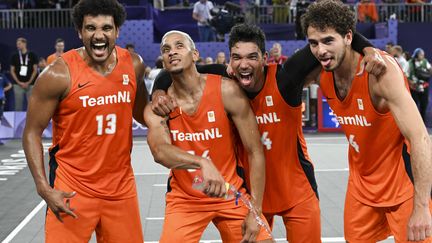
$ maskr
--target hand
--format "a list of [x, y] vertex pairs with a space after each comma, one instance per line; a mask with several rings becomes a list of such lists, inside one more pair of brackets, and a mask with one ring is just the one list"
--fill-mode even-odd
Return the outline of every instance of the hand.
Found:
[[49, 190], [44, 193], [43, 193], [42, 197], [46, 202], [48, 206], [55, 215], [59, 221], [63, 223], [60, 213], [66, 213], [66, 214], [71, 216], [75, 219], [79, 217], [74, 213], [74, 209], [70, 207], [70, 199], [76, 195], [76, 192], [66, 192], [54, 189], [49, 189]]
[[203, 179], [204, 185], [203, 192], [210, 197], [224, 197], [226, 193], [225, 181], [224, 179], [218, 170], [214, 165], [211, 160], [204, 158], [201, 164], [201, 168]]
[[418, 208], [420, 207], [418, 207], [414, 206], [414, 208], [409, 220], [408, 225], [408, 240], [411, 241], [420, 241], [432, 236], [432, 222], [430, 210], [428, 206], [429, 205]]
[[261, 227], [256, 221], [254, 217], [254, 215], [250, 210], [244, 221], [242, 225], [242, 233], [243, 239], [242, 237], [241, 243], [249, 243], [256, 242], [256, 238], [260, 230], [260, 226]]
[[22, 86], [20, 86], [24, 89], [28, 89], [30, 84], [30, 82], [26, 82], [28, 83], [22, 83]]
[[387, 66], [385, 62], [380, 53], [376, 49], [369, 47], [364, 49], [365, 55], [360, 64], [360, 70], [358, 74], [357, 73], [358, 76], [363, 74], [364, 70], [369, 73], [372, 74], [377, 77], [385, 73]]
[[157, 90], [153, 92], [152, 97], [151, 108], [153, 112], [157, 115], [164, 117], [166, 116], [173, 111], [176, 106], [177, 108], [177, 104], [174, 99], [167, 95], [165, 91], [161, 90]]
[[227, 66], [226, 73], [227, 71], [227, 73], [230, 77], [234, 77], [235, 75], [233, 70], [230, 64], [230, 62]]

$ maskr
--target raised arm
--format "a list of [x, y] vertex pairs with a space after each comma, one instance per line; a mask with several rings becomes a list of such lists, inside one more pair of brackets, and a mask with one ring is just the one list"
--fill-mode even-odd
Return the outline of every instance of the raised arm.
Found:
[[224, 196], [226, 192], [223, 178], [215, 166], [209, 159], [199, 156], [193, 155], [171, 144], [171, 134], [167, 122], [169, 117], [162, 117], [155, 114], [153, 112], [150, 105], [147, 105], [144, 113], [145, 121], [148, 127], [148, 131], [147, 140], [151, 151], [156, 162], [170, 169], [196, 169], [201, 168], [205, 185], [203, 190], [207, 195], [215, 197], [220, 197]]
[[[161, 116], [165, 116], [169, 114], [177, 105], [172, 98], [168, 96], [166, 92], [172, 83], [171, 75], [166, 70], [162, 69], [161, 71], [155, 79], [151, 97], [152, 103], [152, 111]], [[204, 74], [212, 74], [221, 75], [227, 77], [229, 76], [226, 71], [227, 67], [221, 64], [209, 64], [207, 65], [196, 65], [198, 72]]]
[[[251, 194], [253, 202], [256, 207], [258, 215], [261, 215], [262, 204], [265, 181], [265, 159], [262, 145], [260, 141], [260, 135], [256, 121], [255, 115], [250, 107], [249, 102], [247, 98], [239, 86], [232, 79], [223, 78], [222, 85], [222, 97], [225, 109], [232, 119], [239, 133], [240, 137], [248, 156], [248, 160], [250, 169], [249, 173], [250, 177]], [[246, 222], [246, 231], [243, 238], [246, 242], [253, 241], [257, 233], [253, 225], [256, 222]]]
[[71, 192], [67, 193], [53, 189], [48, 183], [45, 172], [42, 139], [42, 134], [44, 130], [48, 125], [61, 99], [66, 96], [69, 89], [70, 80], [69, 76], [69, 72], [66, 65], [62, 59], [60, 59], [50, 66], [40, 75], [35, 84], [30, 98], [23, 138], [23, 146], [29, 167], [36, 185], [37, 192], [46, 202], [57, 218], [61, 221], [60, 212], [68, 214], [76, 218], [76, 216], [69, 207], [63, 200], [74, 196], [75, 192]]
[[135, 71], [136, 80], [137, 84], [137, 88], [134, 106], [133, 111], [133, 115], [134, 119], [144, 125], [145, 125], [143, 115], [144, 109], [148, 101], [148, 95], [147, 90], [145, 86], [144, 79], [145, 65], [143, 62], [142, 58], [136, 54], [132, 53], [131, 55]]
[[411, 162], [414, 179], [414, 205], [408, 225], [408, 236], [409, 240], [421, 240], [426, 237], [430, 237], [432, 228], [431, 215], [429, 207], [429, 203], [431, 199], [432, 179], [432, 168], [431, 141], [418, 110], [405, 85], [403, 72], [399, 69], [398, 65], [393, 58], [385, 55], [384, 59], [387, 64], [388, 70], [374, 85], [372, 90], [378, 97], [382, 97], [390, 110], [401, 132], [404, 136], [409, 141], [411, 150]]

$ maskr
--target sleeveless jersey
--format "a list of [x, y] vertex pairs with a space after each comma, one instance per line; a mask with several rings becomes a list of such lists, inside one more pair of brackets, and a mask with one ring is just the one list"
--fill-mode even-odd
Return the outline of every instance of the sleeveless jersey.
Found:
[[68, 67], [71, 81], [69, 93], [60, 103], [53, 117], [53, 143], [52, 152], [56, 148], [55, 158], [58, 164], [55, 174], [79, 193], [86, 193], [96, 197], [108, 199], [124, 199], [136, 195], [134, 176], [132, 171], [130, 154], [132, 146], [132, 113], [136, 92], [136, 79], [131, 56], [125, 49], [116, 47], [117, 59], [117, 65], [109, 75], [103, 76], [90, 67], [86, 63], [76, 50], [69, 51], [61, 56], [64, 60]]
[[[188, 152], [198, 156], [209, 157], [226, 181], [237, 188], [241, 188], [243, 181], [236, 173], [237, 163], [237, 157], [235, 151], [235, 136], [233, 124], [227, 116], [222, 99], [221, 86], [221, 76], [208, 74], [201, 99], [195, 113], [189, 115], [177, 108], [178, 114], [173, 117], [172, 114], [168, 123], [170, 129], [172, 144]], [[169, 189], [166, 195], [167, 213], [174, 211], [179, 212], [202, 211], [211, 211], [236, 207], [234, 200], [226, 200], [222, 198], [211, 198], [200, 191], [192, 188], [193, 179], [197, 175], [201, 175], [200, 169], [195, 171], [180, 169], [172, 169], [168, 183]]]
[[[321, 89], [344, 132], [349, 142], [349, 162], [350, 172], [348, 185], [353, 196], [362, 203], [373, 206], [393, 206], [413, 197], [413, 186], [405, 167], [405, 163], [410, 166], [408, 154], [406, 148], [408, 147], [390, 111], [382, 114], [374, 108], [369, 91], [369, 76], [366, 71], [360, 76], [355, 75], [348, 95], [341, 101], [336, 94], [333, 73], [322, 71], [320, 81]], [[356, 73], [360, 70], [358, 65]], [[360, 57], [358, 63], [362, 62]], [[382, 52], [382, 55], [389, 55]]]
[[[265, 83], [262, 89], [256, 97], [250, 101], [253, 110], [255, 114], [261, 135], [266, 161], [266, 181], [265, 190], [263, 198], [263, 213], [275, 213], [284, 211], [304, 201], [314, 195], [314, 190], [317, 191], [313, 166], [308, 154], [304, 137], [302, 130], [302, 115], [301, 106], [293, 107], [287, 104], [280, 93], [276, 78], [277, 64], [269, 64]], [[248, 168], [244, 171], [248, 172]]]

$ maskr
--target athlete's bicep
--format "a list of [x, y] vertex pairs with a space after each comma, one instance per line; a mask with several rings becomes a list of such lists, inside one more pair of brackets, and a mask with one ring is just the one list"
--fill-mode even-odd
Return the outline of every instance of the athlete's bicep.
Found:
[[416, 105], [413, 100], [406, 86], [403, 73], [398, 66], [394, 59], [386, 55], [385, 57], [389, 71], [382, 76], [375, 85], [377, 85], [379, 94], [378, 95], [384, 98], [388, 107], [392, 114], [402, 134], [409, 140], [425, 132], [424, 126], [418, 124], [424, 124]]
[[243, 144], [248, 152], [249, 151], [261, 146], [259, 139], [260, 137], [256, 120], [255, 116], [250, 106], [249, 101], [244, 93], [241, 89], [233, 80], [227, 79], [223, 79], [222, 84], [222, 98], [224, 105], [225, 109], [230, 116], [234, 123], [238, 131]]
[[149, 103], [145, 108], [144, 114], [145, 122], [148, 127], [148, 132], [147, 139], [149, 146], [152, 151], [155, 151], [158, 147], [162, 145], [171, 144], [170, 131], [167, 123], [167, 119], [159, 116], [155, 114], [151, 109], [151, 105]]
[[60, 64], [50, 66], [39, 76], [32, 90], [32, 94], [29, 100], [26, 122], [26, 128], [29, 129], [34, 130], [41, 133], [45, 129], [53, 115], [61, 99], [67, 94], [69, 87], [69, 74], [67, 68]]
[[135, 99], [133, 110], [133, 117], [134, 119], [142, 124], [145, 124], [143, 116], [144, 108], [147, 103], [148, 99], [148, 94], [147, 90], [145, 86], [144, 79], [145, 65], [141, 57], [135, 54], [131, 55], [134, 67], [137, 86], [136, 94]]

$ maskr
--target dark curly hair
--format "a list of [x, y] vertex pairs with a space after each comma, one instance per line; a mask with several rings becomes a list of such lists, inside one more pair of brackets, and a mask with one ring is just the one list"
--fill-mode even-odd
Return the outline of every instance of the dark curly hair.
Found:
[[338, 33], [343, 36], [344, 36], [351, 30], [354, 34], [355, 30], [355, 26], [356, 22], [355, 13], [351, 10], [349, 6], [344, 4], [338, 0], [321, 0], [311, 4], [307, 9], [306, 13], [301, 17], [301, 21], [304, 34], [307, 36], [307, 31], [308, 27], [312, 27], [323, 31], [329, 28], [333, 28]]
[[124, 7], [119, 3], [115, 0], [80, 0], [73, 8], [72, 12], [72, 16], [75, 28], [79, 30], [82, 29], [84, 16], [88, 15], [92, 16], [105, 15], [112, 16], [116, 27], [120, 27], [124, 22], [126, 18], [126, 13]]
[[255, 25], [246, 24], [242, 23], [244, 24], [239, 24], [233, 27], [230, 32], [229, 42], [229, 46], [230, 50], [236, 43], [241, 42], [252, 42], [256, 44], [262, 53], [263, 55], [266, 51], [265, 50], [265, 35], [263, 31], [257, 26]]

